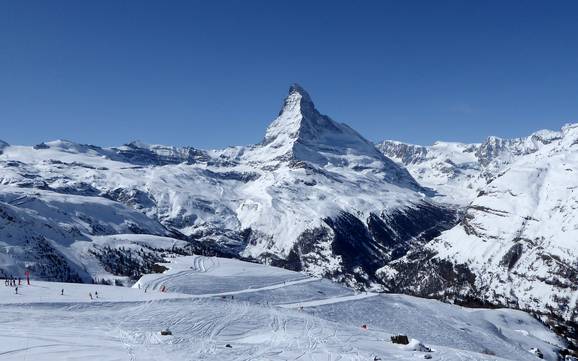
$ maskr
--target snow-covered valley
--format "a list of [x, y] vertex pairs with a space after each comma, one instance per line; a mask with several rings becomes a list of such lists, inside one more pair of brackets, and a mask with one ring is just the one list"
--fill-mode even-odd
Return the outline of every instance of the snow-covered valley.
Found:
[[[31, 286], [22, 285], [16, 295], [12, 287], [0, 287], [0, 359], [5, 360], [221, 360], [409, 360], [429, 358], [436, 360], [529, 360], [538, 358], [529, 351], [537, 347], [547, 360], [556, 360], [557, 349], [564, 343], [546, 327], [528, 314], [512, 310], [472, 310], [435, 301], [394, 294], [358, 293], [329, 281], [282, 269], [234, 260], [211, 257], [192, 256], [172, 259], [165, 273], [146, 275], [131, 288], [110, 286], [33, 281]], [[403, 334], [415, 340], [408, 345], [392, 344], [389, 336]], [[169, 329], [172, 335], [162, 336], [159, 331]]]

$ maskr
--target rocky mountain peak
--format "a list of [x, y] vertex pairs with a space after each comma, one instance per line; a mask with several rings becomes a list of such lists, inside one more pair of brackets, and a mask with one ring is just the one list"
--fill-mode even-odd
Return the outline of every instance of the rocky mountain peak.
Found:
[[277, 142], [295, 141], [307, 137], [314, 138], [316, 134], [320, 133], [326, 128], [337, 129], [334, 123], [327, 117], [321, 115], [317, 110], [310, 96], [299, 84], [294, 84], [290, 87], [288, 95], [285, 99], [282, 107], [277, 118], [271, 124], [267, 130], [264, 142], [266, 144]]
[[279, 113], [280, 116], [284, 111], [289, 110], [288, 107], [292, 110], [294, 106], [299, 106], [300, 110], [304, 110], [311, 111], [315, 109], [314, 104], [308, 92], [302, 87], [296, 83], [290, 86], [288, 95], [285, 100], [284, 105], [282, 109]]
[[[334, 121], [329, 117], [320, 113], [316, 108], [309, 94], [300, 86], [295, 84], [290, 87], [288, 96], [284, 100], [283, 106], [278, 116], [268, 127], [262, 146], [266, 148], [266, 159], [295, 159], [308, 161], [320, 164], [326, 164], [335, 161], [335, 157], [341, 157], [345, 155], [352, 155], [370, 157], [374, 159], [383, 160], [383, 155], [376, 149], [374, 145], [348, 126]], [[339, 164], [343, 164], [342, 159]]]

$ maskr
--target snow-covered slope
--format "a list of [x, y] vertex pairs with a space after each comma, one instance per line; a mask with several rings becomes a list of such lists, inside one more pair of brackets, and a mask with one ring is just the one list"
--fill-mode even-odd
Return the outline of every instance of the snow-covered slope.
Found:
[[[49, 242], [83, 280], [89, 276], [84, 269], [87, 249], [71, 247], [76, 241], [93, 241], [95, 236], [136, 233], [176, 238], [189, 243], [178, 252], [200, 252], [250, 258], [353, 283], [372, 284], [375, 270], [455, 224], [455, 210], [435, 203], [404, 168], [387, 158], [371, 143], [347, 126], [336, 122], [318, 112], [308, 94], [299, 85], [293, 85], [278, 116], [268, 128], [263, 141], [258, 145], [206, 151], [133, 142], [122, 147], [104, 148], [62, 140], [43, 143], [33, 147], [5, 146], [0, 155], [0, 200], [15, 209], [14, 229], [21, 229], [25, 237], [14, 236], [0, 266], [7, 274], [23, 269], [28, 261], [23, 250], [27, 237], [40, 234], [37, 224], [65, 233], [67, 237], [53, 237]], [[24, 221], [19, 211], [34, 219], [32, 223]]]
[[490, 304], [499, 304], [554, 315], [575, 323], [578, 319], [578, 192], [578, 125], [568, 125], [533, 152], [518, 157], [483, 189], [467, 208], [459, 225], [443, 233], [419, 252], [412, 253], [381, 270], [381, 274], [397, 290], [427, 296], [440, 297], [468, 302], [482, 302]]
[[[471, 310], [439, 302], [398, 295], [354, 293], [349, 289], [322, 279], [310, 278], [298, 273], [266, 266], [219, 258], [185, 257], [164, 265], [170, 270], [162, 274], [147, 275], [132, 288], [41, 282], [33, 282], [31, 286], [21, 286], [17, 296], [11, 287], [0, 287], [0, 301], [2, 305], [0, 339], [0, 359], [5, 360], [35, 359], [43, 361], [62, 360], [259, 360], [408, 360], [424, 359], [427, 354], [434, 360], [458, 361], [469, 360], [538, 360], [529, 350], [539, 348], [547, 360], [554, 361], [563, 342], [539, 322], [523, 312], [510, 310]], [[389, 341], [392, 334], [407, 334], [412, 340], [409, 345], [396, 345]], [[172, 336], [161, 336], [160, 331], [169, 328]], [[166, 292], [158, 291], [163, 285]]]

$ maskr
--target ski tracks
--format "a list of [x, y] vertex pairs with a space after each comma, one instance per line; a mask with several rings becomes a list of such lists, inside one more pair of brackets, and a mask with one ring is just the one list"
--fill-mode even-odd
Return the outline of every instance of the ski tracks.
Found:
[[318, 300], [302, 302], [291, 303], [287, 304], [280, 304], [276, 306], [284, 308], [301, 308], [312, 307], [332, 304], [344, 302], [348, 302], [367, 298], [374, 297], [378, 295], [377, 293], [360, 293], [360, 294], [348, 296], [335, 297]]

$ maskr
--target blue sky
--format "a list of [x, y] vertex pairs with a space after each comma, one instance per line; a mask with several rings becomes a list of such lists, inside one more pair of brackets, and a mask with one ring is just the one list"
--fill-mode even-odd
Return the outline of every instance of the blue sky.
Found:
[[523, 136], [543, 127], [556, 129], [568, 122], [578, 122], [578, 1], [300, 1], [98, 1], [13, 1], [0, 3], [0, 138], [12, 144], [31, 144], [59, 138], [102, 145], [117, 145], [137, 139], [147, 142], [212, 148], [260, 142], [268, 123], [275, 118], [290, 84], [296, 81], [308, 90], [321, 112], [350, 125], [370, 140], [395, 139], [424, 145], [440, 140], [477, 142], [492, 134], [504, 137]]

